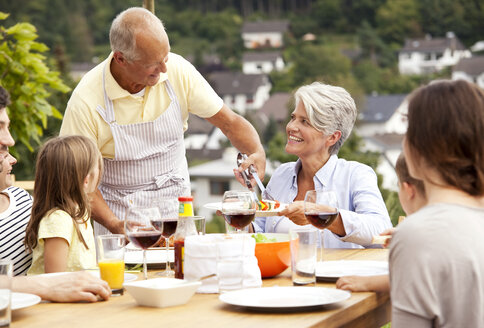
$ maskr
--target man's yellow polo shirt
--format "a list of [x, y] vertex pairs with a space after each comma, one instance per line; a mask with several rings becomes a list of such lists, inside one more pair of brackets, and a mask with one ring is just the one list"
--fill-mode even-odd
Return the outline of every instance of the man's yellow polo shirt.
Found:
[[153, 121], [164, 112], [171, 102], [166, 90], [164, 81], [168, 79], [173, 88], [181, 108], [181, 116], [186, 131], [189, 112], [204, 118], [209, 118], [216, 114], [223, 106], [223, 101], [215, 92], [193, 65], [177, 54], [170, 53], [167, 65], [167, 73], [161, 73], [159, 82], [151, 87], [146, 87], [144, 96], [132, 95], [117, 83], [111, 73], [109, 64], [113, 58], [112, 52], [107, 59], [98, 65], [85, 75], [74, 90], [67, 106], [59, 135], [82, 135], [92, 138], [97, 144], [103, 156], [107, 158], [114, 158], [114, 142], [110, 128], [97, 111], [96, 107], [100, 105], [105, 108], [102, 80], [103, 68], [105, 67], [105, 80], [107, 96], [113, 101], [116, 121], [119, 125]]

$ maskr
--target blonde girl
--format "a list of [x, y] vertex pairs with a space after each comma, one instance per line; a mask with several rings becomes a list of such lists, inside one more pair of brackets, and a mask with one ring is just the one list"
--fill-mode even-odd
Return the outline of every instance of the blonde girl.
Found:
[[31, 219], [27, 228], [25, 242], [28, 249], [33, 252], [33, 263], [27, 274], [35, 274], [68, 271], [75, 271], [96, 267], [96, 256], [93, 232], [90, 220], [89, 194], [93, 193], [97, 189], [102, 171], [102, 158], [95, 144], [88, 138], [81, 136], [65, 136], [51, 139], [44, 144], [37, 157], [34, 196]]

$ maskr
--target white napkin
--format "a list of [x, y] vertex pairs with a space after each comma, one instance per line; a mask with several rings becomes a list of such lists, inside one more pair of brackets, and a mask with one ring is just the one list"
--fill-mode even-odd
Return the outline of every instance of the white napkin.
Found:
[[[208, 234], [206, 235], [194, 235], [186, 237], [185, 241], [184, 278], [187, 280], [195, 280], [200, 278], [217, 272], [217, 252], [219, 256], [228, 257], [242, 256], [241, 251], [241, 243], [243, 243], [243, 265], [244, 269], [243, 276], [243, 288], [262, 287], [261, 273], [255, 255], [255, 240], [248, 234], [233, 234], [229, 235], [223, 234]], [[198, 293], [218, 293], [218, 277], [213, 277], [202, 281], [202, 285], [197, 290]], [[231, 238], [230, 242], [221, 244], [227, 238]]]

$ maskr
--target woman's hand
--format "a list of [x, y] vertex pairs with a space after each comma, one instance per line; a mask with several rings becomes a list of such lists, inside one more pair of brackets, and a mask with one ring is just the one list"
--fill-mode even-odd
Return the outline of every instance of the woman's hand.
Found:
[[304, 201], [295, 201], [287, 206], [286, 208], [279, 212], [279, 215], [287, 217], [296, 224], [299, 225], [305, 225], [309, 224], [304, 214]]

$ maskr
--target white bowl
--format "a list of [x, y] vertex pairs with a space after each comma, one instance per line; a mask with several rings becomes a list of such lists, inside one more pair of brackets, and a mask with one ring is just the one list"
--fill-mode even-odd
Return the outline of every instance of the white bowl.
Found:
[[143, 280], [125, 283], [124, 286], [127, 291], [136, 301], [140, 306], [159, 307], [167, 307], [179, 305], [187, 303], [201, 284], [201, 281], [191, 281], [191, 282], [179, 279], [169, 278], [154, 278], [156, 279]]

